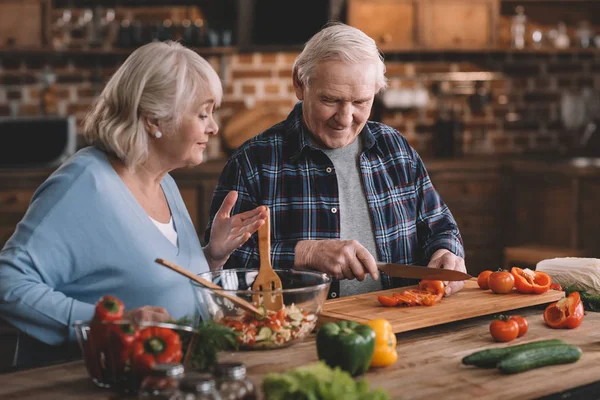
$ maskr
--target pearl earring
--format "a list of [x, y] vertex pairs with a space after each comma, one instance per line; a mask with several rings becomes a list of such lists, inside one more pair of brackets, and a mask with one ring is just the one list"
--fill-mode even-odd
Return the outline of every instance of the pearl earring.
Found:
[[155, 135], [154, 133], [155, 138], [157, 138], [157, 139], [162, 137], [162, 133], [160, 131], [156, 131]]

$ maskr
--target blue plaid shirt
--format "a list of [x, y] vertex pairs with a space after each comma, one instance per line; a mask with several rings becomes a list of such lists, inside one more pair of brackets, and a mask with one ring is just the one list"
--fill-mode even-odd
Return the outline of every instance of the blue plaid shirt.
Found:
[[[247, 211], [259, 205], [267, 205], [271, 212], [271, 252], [273, 265], [279, 268], [290, 268], [294, 265], [295, 246], [300, 240], [340, 239], [340, 216], [344, 211], [340, 206], [337, 180], [333, 164], [323, 151], [311, 144], [306, 127], [302, 121], [302, 102], [298, 102], [286, 120], [245, 142], [227, 161], [215, 190], [210, 209], [210, 220], [204, 237], [208, 243], [212, 221], [229, 190], [236, 190], [240, 195], [232, 213]], [[398, 131], [380, 123], [368, 121], [359, 137], [364, 142], [364, 149], [360, 157], [360, 167], [374, 230], [377, 252], [378, 261], [425, 265], [436, 250], [444, 248], [464, 258], [462, 239], [452, 214], [433, 187], [421, 158]], [[257, 233], [244, 244], [233, 253], [224, 268], [259, 268]], [[382, 276], [384, 287], [396, 286], [388, 276]]]

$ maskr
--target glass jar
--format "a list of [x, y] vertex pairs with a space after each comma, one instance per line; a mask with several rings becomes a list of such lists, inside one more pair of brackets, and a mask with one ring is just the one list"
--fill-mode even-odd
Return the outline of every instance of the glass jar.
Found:
[[140, 388], [138, 398], [146, 400], [150, 399], [157, 400], [177, 400], [180, 394], [179, 389], [180, 382], [184, 375], [184, 369], [183, 365], [174, 363], [166, 363], [162, 364], [156, 364], [152, 369], [151, 373], [143, 379]]
[[180, 394], [177, 400], [221, 400], [222, 398], [216, 388], [216, 383], [212, 375], [203, 373], [192, 373], [187, 375], [180, 383]]
[[215, 365], [214, 372], [217, 379], [217, 387], [223, 400], [252, 400], [256, 399], [256, 393], [254, 385], [250, 379], [246, 376], [246, 368], [243, 363], [231, 362], [229, 363], [219, 363]]

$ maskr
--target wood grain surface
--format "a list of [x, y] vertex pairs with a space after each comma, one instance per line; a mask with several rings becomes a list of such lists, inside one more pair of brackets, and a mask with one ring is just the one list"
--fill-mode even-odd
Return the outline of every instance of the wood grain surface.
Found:
[[[537, 306], [509, 313], [522, 315], [528, 319], [529, 331], [525, 336], [509, 343], [495, 343], [488, 332], [492, 316], [486, 316], [397, 334], [398, 361], [390, 367], [370, 369], [364, 377], [372, 388], [381, 387], [389, 393], [391, 399], [534, 399], [600, 380], [598, 369], [600, 362], [600, 313], [588, 312], [581, 326], [574, 330], [548, 328], [543, 321], [542, 315], [544, 306]], [[110, 390], [96, 387], [88, 376], [82, 361], [0, 375], [0, 399], [38, 400], [43, 399], [136, 399], [118, 395]], [[582, 348], [583, 354], [580, 360], [573, 364], [551, 366], [513, 375], [504, 375], [495, 369], [480, 369], [462, 365], [461, 360], [465, 356], [482, 349], [501, 347], [546, 339], [559, 339]], [[314, 335], [311, 335], [303, 341], [284, 349], [261, 351], [223, 352], [219, 354], [219, 361], [242, 361], [247, 367], [249, 377], [259, 387], [265, 374], [269, 372], [281, 372], [318, 360]]]
[[518, 293], [514, 290], [508, 294], [495, 294], [489, 290], [481, 290], [478, 286], [475, 278], [465, 282], [465, 287], [458, 293], [445, 298], [434, 306], [396, 307], [382, 307], [377, 300], [377, 295], [390, 295], [394, 292], [400, 292], [406, 288], [398, 288], [352, 296], [327, 301], [319, 318], [319, 326], [326, 322], [342, 320], [350, 320], [362, 323], [375, 319], [382, 318], [386, 319], [390, 322], [395, 333], [403, 332], [500, 312], [553, 302], [564, 297], [564, 292], [552, 290], [539, 295]]

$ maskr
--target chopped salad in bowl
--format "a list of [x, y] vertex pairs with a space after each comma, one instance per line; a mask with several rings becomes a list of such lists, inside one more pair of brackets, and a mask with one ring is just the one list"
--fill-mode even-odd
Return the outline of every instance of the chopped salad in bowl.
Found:
[[202, 320], [211, 320], [230, 328], [238, 334], [237, 338], [241, 349], [268, 349], [284, 347], [290, 345], [309, 334], [314, 328], [330, 287], [331, 279], [325, 274], [310, 271], [288, 270], [275, 270], [282, 282], [282, 289], [276, 291], [282, 294], [285, 306], [279, 310], [266, 310], [261, 304], [254, 304], [263, 311], [263, 316], [246, 311], [230, 300], [219, 295], [218, 291], [222, 290], [251, 302], [256, 294], [268, 295], [269, 291], [258, 292], [251, 289], [258, 270], [244, 269], [232, 269], [204, 273], [199, 276], [219, 285], [222, 289], [210, 289], [191, 281], [196, 297]]

